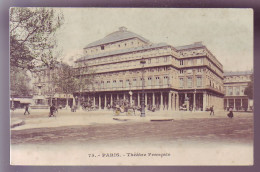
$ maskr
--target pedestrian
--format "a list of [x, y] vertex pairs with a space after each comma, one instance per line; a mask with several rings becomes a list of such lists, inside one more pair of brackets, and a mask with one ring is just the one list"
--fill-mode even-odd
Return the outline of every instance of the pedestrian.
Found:
[[54, 116], [54, 112], [56, 108], [55, 107], [53, 104], [50, 108], [50, 112], [49, 117], [50, 117]]
[[30, 113], [29, 110], [29, 106], [27, 105], [26, 104], [25, 109], [24, 115], [26, 115], [27, 112], [29, 116]]
[[213, 104], [210, 108], [210, 117], [212, 113], [214, 116], [214, 106]]
[[233, 108], [231, 106], [229, 109], [229, 114], [228, 112], [227, 116], [232, 119], [234, 115], [233, 114]]

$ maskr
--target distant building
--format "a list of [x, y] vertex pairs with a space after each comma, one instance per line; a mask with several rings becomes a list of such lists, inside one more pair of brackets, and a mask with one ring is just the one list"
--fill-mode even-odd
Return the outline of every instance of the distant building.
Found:
[[[119, 30], [114, 32], [99, 40], [89, 44], [84, 49], [84, 57], [80, 58], [75, 61], [76, 65], [76, 70], [80, 71], [87, 66], [94, 71], [95, 79], [93, 87], [86, 86], [82, 88], [82, 92], [78, 92], [73, 95], [77, 96], [81, 96], [85, 99], [92, 100], [93, 104], [101, 109], [106, 109], [108, 105], [113, 105], [116, 100], [123, 99], [128, 100], [133, 105], [140, 106], [142, 86], [142, 73], [144, 78], [145, 101], [146, 107], [153, 106], [160, 110], [168, 110], [175, 111], [180, 110], [180, 107], [186, 104], [190, 110], [206, 110], [207, 107], [214, 105], [216, 109], [223, 109], [223, 99], [224, 95], [223, 82], [223, 66], [211, 52], [200, 41], [193, 44], [178, 47], [174, 47], [165, 43], [154, 44], [141, 36], [129, 31], [124, 27], [120, 27]], [[88, 77], [88, 73], [80, 73], [79, 75], [83, 80]], [[140, 63], [142, 59], [146, 62], [143, 67]]]
[[251, 82], [251, 75], [254, 73], [251, 71], [240, 71], [238, 72], [224, 72], [224, 87], [225, 91], [224, 104], [224, 108], [227, 109], [230, 107], [231, 107], [235, 110], [249, 110], [252, 108], [249, 102], [250, 102], [248, 96], [244, 94], [245, 89], [248, 85], [249, 82]]

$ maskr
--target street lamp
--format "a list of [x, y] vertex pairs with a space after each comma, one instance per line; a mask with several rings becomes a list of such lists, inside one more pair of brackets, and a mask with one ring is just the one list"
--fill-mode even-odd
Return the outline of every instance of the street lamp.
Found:
[[144, 80], [144, 65], [146, 62], [142, 57], [142, 61], [141, 59], [140, 64], [142, 64], [142, 91], [141, 106], [141, 117], [145, 117], [145, 101], [144, 98], [145, 100], [144, 95], [144, 83], [145, 85]]

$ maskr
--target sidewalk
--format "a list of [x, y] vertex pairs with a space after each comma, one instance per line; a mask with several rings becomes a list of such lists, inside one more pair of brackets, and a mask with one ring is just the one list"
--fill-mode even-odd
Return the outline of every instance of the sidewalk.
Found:
[[[156, 112], [146, 111], [146, 117], [140, 117], [140, 112], [137, 112], [135, 116], [128, 116], [124, 113], [120, 114], [122, 115], [115, 116], [112, 111], [103, 111], [105, 110], [97, 111], [82, 111], [72, 112], [69, 110], [61, 110], [57, 113], [55, 113], [56, 117], [48, 117], [49, 111], [45, 109], [42, 110], [31, 110], [29, 115], [23, 115], [24, 111], [20, 110], [12, 112], [11, 113], [10, 125], [12, 130], [18, 130], [35, 128], [54, 127], [69, 126], [82, 125], [113, 124], [117, 124], [125, 122], [147, 122], [156, 121], [183, 120], [203, 118], [226, 118], [227, 111], [216, 111], [214, 116], [210, 116], [208, 112], [190, 112], [182, 111], [174, 112], [164, 111]], [[241, 112], [233, 114], [237, 117], [248, 115], [254, 115], [251, 113], [246, 113]]]

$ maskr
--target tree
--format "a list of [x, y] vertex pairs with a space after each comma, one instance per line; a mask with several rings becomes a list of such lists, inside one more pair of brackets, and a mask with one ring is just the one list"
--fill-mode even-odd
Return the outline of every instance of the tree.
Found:
[[[53, 77], [53, 82], [55, 86], [55, 87], [59, 88], [59, 92], [67, 95], [70, 94], [77, 92], [81, 93], [83, 90], [84, 89], [86, 90], [89, 86], [93, 84], [93, 75], [92, 73], [87, 66], [84, 66], [84, 68], [73, 68], [70, 66], [64, 63], [60, 63], [57, 67], [58, 67], [58, 72]], [[83, 74], [87, 74], [87, 77], [84, 77], [84, 80], [82, 77]], [[67, 98], [67, 105], [68, 103], [68, 96], [66, 96]]]
[[51, 66], [56, 59], [55, 53], [56, 42], [56, 38], [55, 34], [57, 30], [63, 23], [64, 18], [62, 13], [52, 8], [33, 8], [15, 7], [10, 9], [10, 67], [14, 66], [19, 68], [32, 70], [35, 66], [42, 65]]
[[245, 89], [244, 94], [248, 96], [250, 98], [248, 99], [253, 99], [253, 91], [254, 79], [254, 75], [252, 73], [251, 77], [250, 75], [251, 81]]

